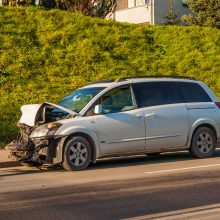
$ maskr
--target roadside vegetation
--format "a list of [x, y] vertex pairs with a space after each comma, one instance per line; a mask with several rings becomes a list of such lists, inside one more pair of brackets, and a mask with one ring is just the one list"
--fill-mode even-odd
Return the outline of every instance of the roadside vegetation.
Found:
[[115, 9], [116, 5], [116, 0], [82, 0], [30, 0], [1, 0], [3, 6], [16, 7], [25, 7], [36, 6], [36, 4], [38, 8], [43, 8], [48, 10], [51, 9], [57, 9], [64, 10], [76, 13], [81, 13], [87, 16], [103, 18], [106, 18], [106, 16], [110, 16]]
[[157, 26], [151, 27], [147, 26], [126, 24], [89, 17], [82, 15], [59, 10], [45, 10], [36, 8], [0, 8], [0, 145], [2, 146], [13, 138], [17, 132], [16, 123], [20, 116], [20, 105], [31, 103], [41, 103], [45, 101], [56, 102], [65, 95], [91, 81], [128, 76], [143, 75], [175, 75], [192, 76], [207, 83], [216, 93], [220, 98], [220, 30], [213, 28], [169, 26]]
[[220, 30], [220, 1], [218, 0], [187, 0], [187, 3], [190, 9], [194, 14], [192, 15], [187, 15], [183, 16], [182, 20], [187, 24], [190, 25], [197, 25], [207, 27], [212, 27], [219, 28]]

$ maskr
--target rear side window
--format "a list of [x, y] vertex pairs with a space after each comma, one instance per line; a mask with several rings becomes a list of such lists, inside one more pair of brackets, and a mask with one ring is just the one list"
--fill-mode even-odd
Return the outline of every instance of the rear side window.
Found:
[[139, 108], [160, 105], [182, 103], [183, 101], [178, 92], [175, 83], [169, 82], [146, 82], [144, 83], [136, 83], [132, 85], [136, 100]]
[[180, 89], [181, 92], [184, 100], [186, 103], [197, 102], [212, 102], [211, 98], [209, 96], [203, 88], [199, 85], [195, 83], [179, 82], [177, 84]]

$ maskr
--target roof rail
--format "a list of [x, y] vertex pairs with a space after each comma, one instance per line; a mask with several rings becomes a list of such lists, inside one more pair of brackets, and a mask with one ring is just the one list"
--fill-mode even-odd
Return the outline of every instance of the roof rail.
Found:
[[172, 76], [164, 75], [158, 75], [154, 76], [138, 76], [126, 77], [120, 78], [116, 80], [115, 81], [115, 82], [119, 82], [124, 81], [130, 79], [146, 78], [168, 78], [181, 79], [196, 80], [194, 77], [180, 76], [174, 76], [170, 75]]
[[101, 83], [108, 83], [115, 82], [115, 80], [111, 79], [107, 80], [101, 80], [93, 82], [92, 82], [86, 85], [91, 85]]

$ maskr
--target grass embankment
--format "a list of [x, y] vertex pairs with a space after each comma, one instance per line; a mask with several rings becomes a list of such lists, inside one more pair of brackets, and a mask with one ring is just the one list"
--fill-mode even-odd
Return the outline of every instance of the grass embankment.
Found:
[[15, 136], [17, 132], [16, 123], [20, 116], [19, 106], [29, 103], [40, 103], [46, 101], [55, 102], [65, 95], [88, 82], [95, 80], [137, 75], [152, 75], [157, 74], [193, 76], [206, 82], [216, 93], [220, 98], [220, 30], [196, 27], [180, 27], [158, 26], [151, 27], [138, 25], [125, 24], [86, 17], [82, 15], [56, 10], [47, 11], [35, 8], [0, 8], [0, 115], [0, 142], [1, 146]]

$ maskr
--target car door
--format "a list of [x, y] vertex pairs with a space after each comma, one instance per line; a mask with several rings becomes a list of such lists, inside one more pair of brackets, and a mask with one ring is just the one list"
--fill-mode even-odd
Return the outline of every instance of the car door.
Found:
[[143, 152], [145, 147], [145, 126], [143, 114], [141, 110], [137, 108], [132, 91], [130, 85], [125, 86], [119, 87], [114, 89], [102, 96], [99, 102], [102, 108], [102, 112], [100, 115], [96, 115], [94, 118], [96, 124], [98, 136], [100, 144], [101, 155], [118, 154], [132, 152]]
[[163, 150], [175, 148], [182, 147], [186, 146], [189, 129], [189, 118], [186, 106], [183, 102], [182, 98], [177, 89], [175, 82], [158, 82], [151, 82], [135, 84], [133, 85], [133, 89], [136, 97], [138, 106], [143, 109], [145, 119], [146, 129], [146, 151], [151, 150]]

